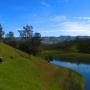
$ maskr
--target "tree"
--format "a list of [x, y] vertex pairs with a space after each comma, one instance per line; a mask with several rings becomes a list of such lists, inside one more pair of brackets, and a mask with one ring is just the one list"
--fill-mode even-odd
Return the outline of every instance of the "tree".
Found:
[[42, 34], [38, 33], [33, 34], [33, 27], [29, 25], [23, 26], [23, 29], [21, 30], [19, 30], [20, 35], [21, 39], [20, 40], [19, 49], [20, 49], [24, 51], [30, 53], [28, 54], [36, 55], [39, 51], [41, 49], [39, 49], [41, 42], [41, 35]]
[[0, 42], [2, 40], [4, 33], [1, 23], [0, 25]]
[[10, 39], [10, 40], [14, 39], [14, 33], [10, 31], [6, 36], [8, 36], [6, 37]]
[[78, 44], [78, 48], [77, 46], [79, 52], [82, 53], [90, 53], [90, 39], [81, 39], [83, 40], [79, 40]]
[[21, 39], [26, 39], [24, 40], [31, 39], [33, 35], [33, 27], [28, 25], [24, 26], [23, 25], [23, 30], [19, 30], [20, 35]]
[[20, 49], [26, 52], [31, 53], [32, 43], [33, 31], [33, 27], [29, 25], [23, 26], [23, 29], [21, 30], [19, 30], [20, 37], [21, 39], [19, 41], [19, 49]]
[[8, 32], [7, 36], [6, 34], [5, 42], [10, 45], [14, 47], [16, 47], [16, 43], [17, 45], [16, 40], [14, 36], [14, 34], [11, 30], [10, 32]]
[[39, 47], [41, 43], [41, 34], [39, 33], [35, 33], [33, 39], [33, 45], [37, 47]]
[[39, 53], [40, 51], [41, 39], [41, 34], [39, 33], [35, 33], [32, 40], [33, 53], [35, 55]]

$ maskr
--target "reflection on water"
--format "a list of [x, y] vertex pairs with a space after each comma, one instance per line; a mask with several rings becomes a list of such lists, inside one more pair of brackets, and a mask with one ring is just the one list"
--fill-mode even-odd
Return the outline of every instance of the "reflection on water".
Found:
[[90, 90], [90, 64], [81, 64], [83, 63], [79, 64], [75, 63], [65, 62], [66, 61], [63, 62], [59, 60], [54, 60], [50, 63], [55, 64], [61, 66], [63, 66], [69, 68], [78, 72], [84, 76], [85, 80], [85, 90]]

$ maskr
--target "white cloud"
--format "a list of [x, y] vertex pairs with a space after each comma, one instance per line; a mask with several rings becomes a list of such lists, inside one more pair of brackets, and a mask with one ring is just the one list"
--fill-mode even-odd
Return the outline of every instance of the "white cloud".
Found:
[[45, 7], [50, 8], [52, 6], [50, 4], [44, 1], [43, 2], [42, 0], [41, 5]]
[[50, 33], [48, 32], [52, 33], [59, 32], [62, 30], [58, 29], [56, 30], [43, 30], [39, 32], [44, 33]]
[[[53, 21], [51, 22], [54, 23], [52, 27], [51, 26], [49, 30], [42, 30], [42, 33], [46, 33], [46, 34], [50, 32], [50, 34], [51, 32], [54, 36], [56, 32], [58, 35], [71, 35], [75, 36], [79, 35], [84, 36], [90, 36], [90, 22], [87, 22], [86, 19], [90, 20], [88, 19], [90, 19], [89, 17], [78, 17], [76, 18], [83, 19], [83, 23], [82, 20], [78, 20], [76, 19], [75, 21], [75, 17], [72, 17], [72, 20], [64, 16], [57, 16], [55, 17], [54, 17], [49, 20]], [[56, 28], [53, 28], [54, 27]]]
[[73, 17], [73, 19], [84, 21], [86, 21], [90, 22], [90, 17]]
[[83, 20], [89, 19], [90, 21], [90, 17], [75, 17], [73, 18], [80, 19], [85, 19]]
[[63, 30], [63, 32], [61, 33], [68, 35], [74, 35], [74, 36], [78, 35], [82, 35], [82, 36], [86, 35], [90, 36], [90, 23], [86, 24], [88, 23], [76, 22], [65, 22], [62, 24]]
[[57, 16], [50, 18], [50, 21], [55, 23], [59, 23], [64, 21], [68, 18], [65, 16]]

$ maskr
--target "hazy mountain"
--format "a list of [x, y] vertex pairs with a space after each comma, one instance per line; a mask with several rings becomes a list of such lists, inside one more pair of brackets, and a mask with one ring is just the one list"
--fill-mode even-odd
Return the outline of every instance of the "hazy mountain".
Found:
[[73, 40], [77, 37], [81, 39], [90, 39], [90, 36], [62, 36], [58, 37], [42, 37], [42, 43], [46, 43], [51, 44], [59, 42], [61, 42]]

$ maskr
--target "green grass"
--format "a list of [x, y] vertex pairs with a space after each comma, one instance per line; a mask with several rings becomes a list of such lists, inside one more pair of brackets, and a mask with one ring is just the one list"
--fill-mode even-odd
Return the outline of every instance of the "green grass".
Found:
[[73, 71], [66, 68], [60, 67], [58, 67], [54, 65], [48, 63], [43, 60], [42, 59], [38, 57], [34, 57], [27, 54], [11, 47], [2, 43], [0, 43], [0, 56], [3, 57], [3, 62], [4, 63], [0, 64], [0, 90], [82, 90], [84, 81], [82, 76], [77, 73], [78, 72], [73, 72]]
[[40, 54], [41, 58], [42, 57], [49, 55], [57, 56], [61, 54], [63, 51], [61, 50], [42, 50], [42, 52]]
[[[44, 58], [45, 56], [51, 55], [54, 56], [56, 59], [65, 60], [66, 61], [67, 60], [67, 61], [71, 61], [71, 62], [78, 62], [79, 63], [81, 62], [81, 63], [90, 63], [90, 54], [87, 54], [87, 53], [78, 53], [78, 51], [75, 49], [75, 47], [69, 48], [68, 49], [64, 49], [64, 50], [61, 49], [61, 50], [45, 50], [41, 52], [41, 55], [40, 56]], [[73, 48], [73, 49], [72, 48]]]

